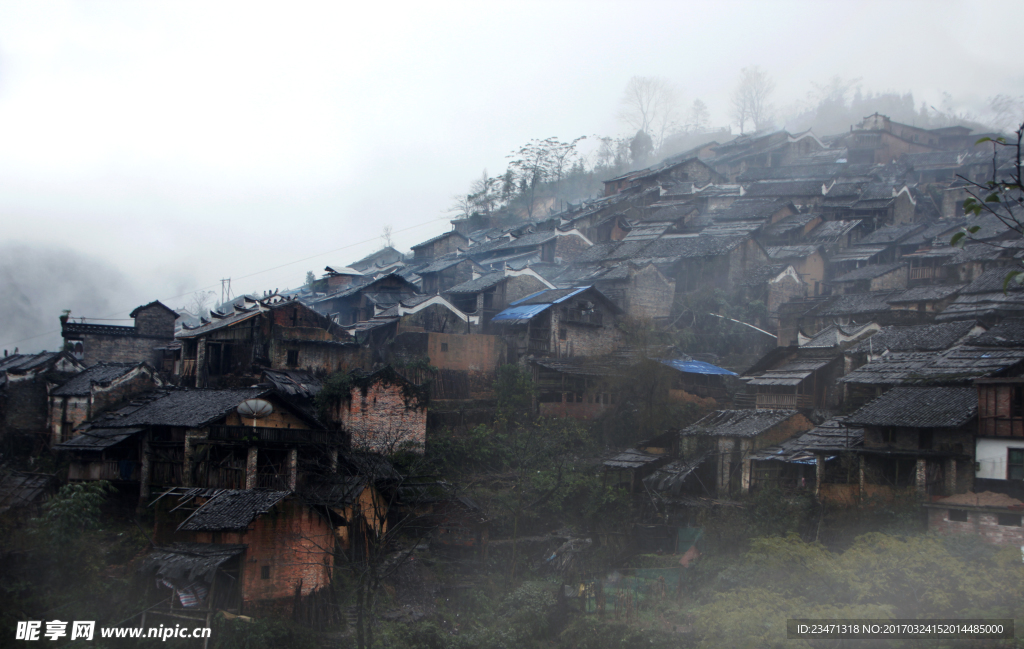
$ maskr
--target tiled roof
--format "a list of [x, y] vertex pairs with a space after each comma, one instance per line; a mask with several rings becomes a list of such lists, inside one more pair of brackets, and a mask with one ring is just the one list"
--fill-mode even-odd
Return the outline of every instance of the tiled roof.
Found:
[[977, 413], [977, 389], [972, 387], [895, 387], [870, 402], [847, 417], [847, 422], [852, 425], [927, 428], [941, 427], [945, 428], [958, 427], [970, 421]]
[[664, 454], [655, 454], [649, 453], [636, 449], [628, 449], [604, 461], [603, 463], [605, 467], [617, 469], [633, 469], [668, 459]]
[[842, 164], [822, 164], [818, 165], [793, 165], [766, 167], [757, 167], [746, 170], [739, 177], [740, 182], [750, 182], [766, 180], [813, 180], [822, 181], [828, 180], [837, 176], [843, 171], [846, 165]]
[[[998, 347], [1024, 347], [1024, 319], [1016, 318], [1004, 320], [970, 342], [973, 346]], [[949, 323], [953, 325], [962, 323]]]
[[716, 221], [731, 221], [764, 220], [790, 204], [784, 201], [767, 198], [757, 199], [750, 199], [742, 198], [736, 200], [727, 207], [714, 211], [713, 215]]
[[959, 285], [924, 285], [908, 289], [896, 294], [889, 298], [888, 302], [892, 304], [923, 302], [946, 299], [958, 294], [963, 287]]
[[[995, 268], [983, 272], [979, 277], [962, 289], [961, 294], [964, 295], [997, 292], [1003, 293], [1005, 279], [1010, 269], [1004, 268]], [[1016, 283], [1012, 281], [1006, 284], [1006, 291], [1011, 292], [1019, 292], [1024, 291], [1024, 285]]]
[[871, 246], [857, 247], [855, 246], [835, 253], [830, 256], [830, 260], [834, 263], [846, 261], [868, 261], [877, 255], [888, 249], [884, 246]]
[[[766, 236], [780, 236], [795, 230], [801, 229], [813, 220], [819, 216], [811, 213], [798, 213], [787, 216], [772, 224], [766, 225], [763, 231]], [[822, 226], [818, 225], [815, 229]]]
[[471, 280], [462, 283], [448, 289], [447, 293], [462, 294], [475, 294], [501, 283], [505, 278], [504, 272], [500, 271], [493, 271]]
[[940, 351], [950, 348], [965, 338], [976, 325], [973, 321], [907, 326], [888, 326], [881, 329], [868, 340], [864, 340], [850, 349], [850, 353], [868, 353], [881, 354], [886, 351], [897, 352]]
[[44, 474], [32, 473], [11, 472], [2, 474], [0, 478], [0, 515], [11, 509], [31, 504], [46, 492], [56, 481], [54, 476]]
[[897, 243], [917, 232], [925, 229], [924, 224], [910, 224], [908, 225], [897, 225], [882, 227], [862, 238], [857, 244], [861, 245], [886, 244]]
[[753, 183], [746, 187], [746, 196], [753, 198], [770, 196], [779, 197], [810, 197], [823, 195], [823, 180], [795, 180], [793, 181], [762, 181]]
[[183, 389], [150, 393], [131, 405], [106, 414], [93, 422], [99, 428], [124, 428], [140, 426], [160, 426], [201, 427], [223, 417], [236, 408], [242, 401], [259, 397], [269, 393], [271, 389], [267, 387], [230, 389]]
[[60, 356], [62, 352], [42, 352], [35, 354], [11, 354], [0, 359], [0, 372], [11, 372], [16, 373], [29, 371], [41, 368], [52, 362], [55, 362]]
[[807, 241], [824, 243], [834, 241], [850, 232], [862, 223], [862, 220], [856, 219], [854, 220], [843, 220], [825, 221], [814, 228], [807, 236]]
[[794, 386], [798, 385], [817, 371], [832, 363], [832, 359], [794, 359], [778, 367], [767, 370], [749, 380], [747, 385], [776, 386]]
[[964, 383], [976, 378], [996, 375], [1013, 368], [1024, 362], [1024, 349], [1000, 349], [973, 347], [965, 345], [959, 345], [946, 351], [934, 352], [892, 352], [864, 365], [841, 378], [841, 382], [871, 385], [888, 385], [926, 383]]
[[216, 571], [224, 562], [245, 552], [247, 546], [242, 544], [182, 543], [174, 543], [169, 546], [156, 548], [141, 563], [139, 571], [145, 573], [155, 573], [156, 577], [183, 587], [200, 580], [213, 584]]
[[53, 446], [53, 450], [66, 451], [99, 451], [111, 447], [136, 435], [144, 430], [142, 427], [131, 427], [127, 428], [91, 428], [81, 432], [69, 440]]
[[228, 531], [243, 530], [260, 515], [267, 513], [278, 503], [291, 494], [287, 491], [274, 491], [259, 489], [250, 490], [224, 490], [219, 492], [202, 505], [187, 519], [179, 526], [177, 530], [194, 531]]
[[712, 413], [681, 431], [681, 435], [706, 435], [740, 437], [753, 437], [790, 418], [798, 413], [793, 410], [720, 410]]
[[839, 276], [832, 280], [833, 283], [840, 283], [874, 279], [895, 271], [906, 268], [907, 264], [904, 262], [895, 262], [886, 264], [876, 264], [864, 266], [860, 268], [852, 270]]
[[870, 293], [854, 294], [846, 294], [835, 297], [825, 305], [815, 310], [815, 315], [820, 317], [847, 316], [851, 315], [866, 314], [889, 311], [891, 307], [886, 300], [894, 293], [890, 292], [879, 291]]
[[88, 368], [84, 371], [50, 392], [52, 396], [89, 396], [92, 385], [104, 385], [115, 379], [122, 377], [141, 364], [137, 363], [105, 363], [101, 362]]
[[778, 261], [792, 259], [803, 259], [819, 251], [821, 246], [815, 245], [808, 245], [772, 246], [765, 248], [768, 258], [774, 261]]
[[455, 230], [451, 230], [442, 234], [429, 239], [415, 245], [411, 246], [413, 250], [427, 246], [451, 236], [456, 236], [468, 242], [468, 239], [463, 235]]
[[750, 455], [748, 459], [761, 461], [768, 460], [811, 464], [816, 463], [816, 456], [823, 454], [833, 455], [861, 446], [863, 442], [864, 429], [847, 425], [843, 418], [833, 418], [810, 430], [786, 440], [779, 444], [764, 448]]
[[1010, 317], [1024, 317], [1024, 292], [1012, 289], [1007, 292], [995, 291], [985, 293], [967, 294], [962, 290], [955, 300], [936, 316], [936, 321], [946, 321], [970, 319], [981, 319], [989, 316]]

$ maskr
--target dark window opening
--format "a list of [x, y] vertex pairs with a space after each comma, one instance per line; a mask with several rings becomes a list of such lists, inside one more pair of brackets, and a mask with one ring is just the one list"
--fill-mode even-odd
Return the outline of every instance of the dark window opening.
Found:
[[441, 351], [443, 352], [447, 352], [448, 350], [448, 343], [441, 343]]
[[567, 338], [567, 328], [565, 327], [560, 327], [559, 330], [559, 339], [562, 340], [566, 340]]
[[891, 428], [882, 428], [880, 432], [881, 438], [881, 443], [891, 444], [895, 442], [895, 430]]
[[1014, 386], [1011, 402], [1011, 417], [1017, 418], [1024, 417], [1024, 386]]
[[1010, 448], [1008, 452], [1007, 479], [1012, 480], [1024, 480], [1024, 448], [1018, 449]]
[[948, 512], [948, 520], [955, 522], [967, 522], [969, 518], [967, 510], [961, 510], [949, 509]]
[[919, 433], [919, 449], [926, 450], [931, 450], [933, 447], [933, 431], [929, 430], [921, 430]]
[[287, 365], [290, 367], [297, 367], [299, 363], [299, 350], [287, 350]]
[[298, 324], [298, 310], [297, 308], [292, 310], [291, 314], [291, 318], [292, 326], [297, 326]]
[[1013, 526], [1020, 527], [1022, 524], [1022, 516], [1019, 514], [998, 514], [998, 525], [1003, 526]]
[[261, 570], [260, 574], [260, 578], [265, 580], [270, 578], [270, 566], [262, 566], [260, 570]]

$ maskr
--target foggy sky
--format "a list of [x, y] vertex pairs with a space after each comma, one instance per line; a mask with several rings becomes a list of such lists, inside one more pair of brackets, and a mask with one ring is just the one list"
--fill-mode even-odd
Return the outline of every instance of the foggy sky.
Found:
[[[1024, 95], [1024, 64], [1006, 37], [991, 38], [988, 26], [1013, 17], [1016, 2], [931, 2], [698, 2], [388, 3], [369, 8], [365, 3], [5, 3], [0, 6], [0, 206], [6, 242], [32, 252], [4, 264], [44, 268], [55, 255], [74, 256], [74, 285], [107, 287], [93, 307], [75, 300], [76, 315], [125, 318], [136, 305], [158, 298], [175, 308], [188, 304], [188, 293], [232, 276], [235, 293], [301, 285], [306, 271], [352, 261], [379, 248], [381, 227], [391, 224], [400, 249], [449, 229], [444, 212], [482, 171], [501, 173], [508, 153], [533, 138], [625, 134], [615, 117], [623, 88], [632, 75], [663, 76], [678, 86], [686, 103], [699, 97], [709, 105], [714, 126], [728, 124], [728, 98], [742, 66], [761, 65], [776, 79], [779, 106], [805, 99], [812, 82], [824, 83], [834, 75], [860, 78], [864, 91], [913, 91], [916, 100], [937, 104], [946, 90], [960, 109], [980, 114], [991, 95]], [[29, 292], [52, 291], [60, 300], [27, 294], [55, 330], [66, 291], [32, 286]], [[13, 349], [25, 332], [0, 318], [0, 347]], [[56, 346], [51, 337], [20, 343], [22, 351]], [[25, 291], [6, 276], [4, 295]], [[60, 284], [50, 273], [35, 275]]]

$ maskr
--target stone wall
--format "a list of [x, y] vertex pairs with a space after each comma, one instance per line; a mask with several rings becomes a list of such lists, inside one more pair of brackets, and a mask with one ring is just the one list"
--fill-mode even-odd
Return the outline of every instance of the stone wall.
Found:
[[[986, 511], [965, 508], [959, 509], [954, 504], [948, 508], [928, 507], [928, 530], [946, 536], [957, 535], [973, 535], [985, 542], [997, 545], [1018, 546], [1024, 546], [1024, 527], [1017, 525], [999, 525], [999, 513], [992, 511]], [[967, 522], [949, 521], [949, 509], [965, 512], [968, 518]], [[1020, 517], [1020, 512], [1010, 512], [1005, 512], [1012, 516]]]

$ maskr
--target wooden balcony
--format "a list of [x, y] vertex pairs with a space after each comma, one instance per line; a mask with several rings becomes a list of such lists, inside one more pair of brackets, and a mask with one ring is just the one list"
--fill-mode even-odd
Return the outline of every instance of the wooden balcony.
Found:
[[918, 267], [916, 268], [911, 268], [909, 272], [909, 280], [932, 279], [935, 275], [935, 267]]
[[789, 394], [766, 394], [760, 393], [756, 395], [756, 403], [755, 407], [758, 409], [809, 409], [814, 407], [813, 395]]
[[340, 435], [324, 430], [323, 431], [302, 429], [238, 426], [210, 426], [209, 431], [209, 440], [238, 442], [284, 444], [290, 445], [301, 444], [336, 445], [341, 443]]

